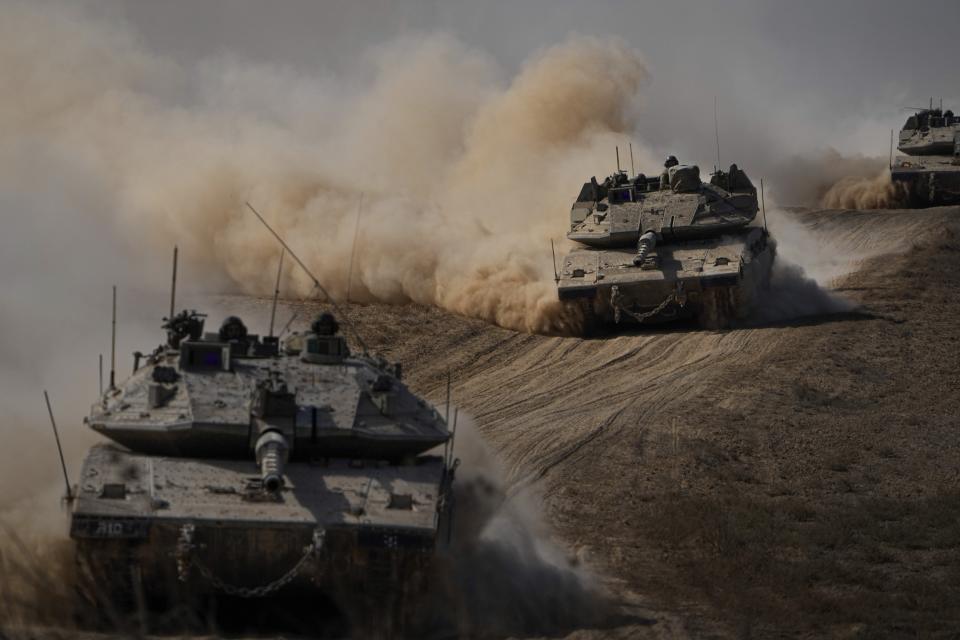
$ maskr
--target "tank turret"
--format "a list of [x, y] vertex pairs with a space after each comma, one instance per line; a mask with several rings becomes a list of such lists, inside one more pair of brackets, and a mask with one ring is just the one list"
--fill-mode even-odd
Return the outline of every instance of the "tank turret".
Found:
[[765, 229], [755, 223], [758, 206], [757, 190], [747, 176], [736, 164], [712, 174], [709, 183], [702, 182], [698, 166], [680, 164], [674, 155], [669, 157], [660, 176], [652, 179], [641, 173], [632, 178], [612, 176], [600, 184], [595, 178], [584, 184], [571, 209], [568, 238], [584, 246], [565, 256], [558, 281], [558, 297], [581, 306], [588, 330], [600, 324], [627, 322], [650, 323], [689, 317], [698, 317], [704, 326], [721, 327], [745, 316], [752, 304], [755, 290], [767, 284], [775, 248]]

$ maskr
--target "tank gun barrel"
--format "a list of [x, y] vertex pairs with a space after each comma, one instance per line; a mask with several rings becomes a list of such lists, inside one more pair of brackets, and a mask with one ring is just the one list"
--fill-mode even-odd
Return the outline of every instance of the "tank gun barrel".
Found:
[[270, 430], [263, 433], [259, 438], [255, 446], [255, 453], [257, 462], [260, 467], [262, 486], [265, 490], [276, 494], [284, 485], [284, 471], [289, 455], [289, 445], [286, 439], [280, 432]]
[[633, 260], [634, 265], [641, 265], [645, 260], [647, 255], [656, 245], [656, 234], [652, 231], [648, 231], [639, 237], [637, 253]]

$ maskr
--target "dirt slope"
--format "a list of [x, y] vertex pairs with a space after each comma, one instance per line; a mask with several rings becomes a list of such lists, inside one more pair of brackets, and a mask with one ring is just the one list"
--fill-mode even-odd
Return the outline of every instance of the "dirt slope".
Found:
[[801, 217], [821, 246], [850, 257], [874, 255], [836, 284], [841, 293], [863, 305], [854, 313], [724, 332], [684, 331], [626, 335], [590, 340], [518, 334], [427, 308], [367, 306], [350, 311], [378, 351], [406, 364], [411, 386], [441, 403], [447, 370], [451, 371], [455, 401], [473, 417], [482, 433], [500, 452], [515, 483], [538, 482], [550, 522], [568, 546], [659, 607], [686, 617], [688, 633], [726, 636], [759, 633], [915, 636], [942, 633], [960, 626], [960, 383], [960, 300], [960, 210], [941, 209], [928, 211], [814, 212]]
[[[813, 211], [797, 218], [813, 235], [811, 249], [845, 262], [862, 261], [851, 273], [835, 281], [836, 290], [861, 306], [853, 312], [721, 332], [684, 329], [585, 339], [520, 334], [425, 307], [373, 305], [347, 308], [373, 350], [402, 363], [410, 386], [442, 405], [448, 371], [455, 401], [502, 457], [514, 488], [535, 487], [548, 521], [562, 545], [601, 573], [634, 614], [598, 629], [561, 629], [568, 637], [946, 637], [960, 627], [960, 332], [960, 208], [923, 211]], [[221, 304], [246, 317], [264, 314], [265, 301], [231, 298]]]

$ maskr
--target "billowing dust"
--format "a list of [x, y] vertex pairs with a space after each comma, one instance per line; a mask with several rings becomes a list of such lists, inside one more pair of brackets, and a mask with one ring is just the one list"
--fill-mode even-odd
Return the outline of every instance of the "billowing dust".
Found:
[[847, 176], [836, 183], [826, 192], [821, 201], [821, 206], [825, 208], [842, 209], [888, 209], [903, 206], [907, 199], [907, 194], [903, 185], [893, 183], [889, 170], [885, 169], [873, 177], [861, 177]]
[[907, 195], [902, 188], [892, 183], [887, 165], [888, 159], [853, 153], [841, 153], [834, 149], [827, 149], [821, 152], [794, 155], [771, 167], [769, 172], [772, 179], [772, 196], [782, 205], [826, 208], [869, 209], [894, 208], [903, 205]]
[[454, 625], [460, 634], [470, 637], [478, 634], [499, 637], [533, 634], [552, 635], [595, 626], [611, 620], [616, 613], [616, 607], [596, 575], [576, 557], [555, 544], [541, 512], [542, 498], [529, 488], [509, 487], [506, 470], [475, 429], [472, 420], [460, 418], [453, 452], [463, 464], [457, 479], [452, 546], [441, 558], [443, 587], [436, 590], [434, 608], [443, 614], [444, 625]]
[[[334, 297], [344, 298], [349, 284], [354, 301], [423, 302], [521, 331], [564, 332], [577, 322], [555, 298], [549, 239], [562, 237], [563, 216], [580, 183], [600, 168], [613, 169], [613, 149], [628, 139], [640, 87], [648, 74], [640, 54], [619, 40], [573, 37], [533, 55], [514, 78], [506, 80], [491, 58], [445, 35], [389, 43], [370, 53], [356, 76], [370, 79], [358, 87], [355, 78], [309, 77], [223, 58], [188, 69], [145, 51], [131, 34], [73, 12], [14, 5], [0, 26], [0, 86], [11, 99], [0, 106], [0, 133], [6, 152], [4, 162], [23, 162], [13, 151], [53, 150], [60, 163], [83, 174], [102, 207], [90, 224], [114, 225], [146, 255], [164, 254], [179, 242], [185, 262], [210, 285], [259, 294], [271, 291], [278, 246], [243, 205], [248, 200], [285, 236]], [[312, 286], [301, 273], [290, 273], [286, 294], [308, 294]], [[654, 161], [635, 145], [641, 167]]]

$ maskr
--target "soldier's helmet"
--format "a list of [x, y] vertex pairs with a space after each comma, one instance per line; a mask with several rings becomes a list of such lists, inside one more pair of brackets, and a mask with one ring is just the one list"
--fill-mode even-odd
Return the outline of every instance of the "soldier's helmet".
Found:
[[223, 322], [219, 330], [219, 337], [221, 341], [229, 342], [230, 341], [241, 341], [246, 339], [247, 335], [247, 328], [239, 317], [235, 316], [229, 316]]
[[664, 164], [665, 168], [668, 168], [679, 165], [679, 162], [675, 155], [669, 155]]
[[311, 329], [315, 334], [323, 336], [329, 336], [336, 335], [339, 329], [339, 324], [331, 313], [327, 312], [323, 312], [312, 324]]

